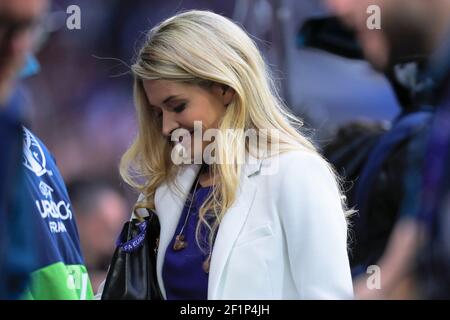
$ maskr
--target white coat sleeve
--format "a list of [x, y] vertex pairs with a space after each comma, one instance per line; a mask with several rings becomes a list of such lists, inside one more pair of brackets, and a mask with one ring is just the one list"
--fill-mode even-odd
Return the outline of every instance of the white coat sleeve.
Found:
[[347, 249], [347, 225], [342, 208], [339, 192], [333, 175], [325, 162], [319, 156], [304, 152], [294, 152], [282, 161], [281, 183], [279, 197], [280, 217], [287, 244], [290, 267], [299, 299], [353, 299], [353, 289]]

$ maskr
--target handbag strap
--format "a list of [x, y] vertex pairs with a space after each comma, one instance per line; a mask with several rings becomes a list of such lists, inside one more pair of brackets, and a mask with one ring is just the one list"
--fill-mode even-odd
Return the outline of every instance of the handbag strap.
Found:
[[[120, 235], [116, 242], [116, 246], [121, 248], [123, 251], [128, 253], [132, 252], [136, 250], [142, 246], [144, 242], [147, 228], [148, 226], [149, 220], [143, 220], [145, 221], [141, 222], [137, 225], [139, 229], [139, 233], [133, 238], [125, 242], [122, 241], [123, 234]], [[132, 223], [131, 221], [128, 223]]]

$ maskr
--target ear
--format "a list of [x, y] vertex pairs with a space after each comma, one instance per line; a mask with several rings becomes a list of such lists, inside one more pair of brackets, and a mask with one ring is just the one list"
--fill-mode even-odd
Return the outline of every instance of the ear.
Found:
[[222, 100], [224, 105], [227, 106], [230, 104], [233, 99], [235, 95], [235, 93], [234, 89], [226, 85], [222, 84], [214, 84], [213, 87], [213, 92]]

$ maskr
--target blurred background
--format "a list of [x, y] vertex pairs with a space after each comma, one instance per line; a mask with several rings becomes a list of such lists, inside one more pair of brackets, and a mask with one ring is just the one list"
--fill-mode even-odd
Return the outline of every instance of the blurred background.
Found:
[[[253, 37], [264, 54], [278, 82], [282, 96], [295, 114], [304, 119], [306, 127], [318, 145], [324, 147], [336, 133], [338, 126], [356, 120], [366, 119], [390, 122], [399, 112], [397, 101], [386, 78], [372, 69], [365, 61], [346, 58], [318, 49], [303, 46], [299, 31], [306, 21], [329, 15], [321, 1], [313, 0], [153, 0], [80, 0], [76, 1], [53, 0], [51, 13], [43, 24], [37, 47], [36, 56], [42, 71], [26, 81], [32, 95], [28, 126], [42, 139], [53, 154], [68, 186], [77, 218], [83, 252], [95, 292], [99, 283], [103, 279], [115, 245], [115, 240], [124, 221], [129, 218], [130, 209], [137, 196], [120, 181], [118, 173], [119, 159], [133, 139], [136, 129], [132, 92], [132, 79], [128, 69], [146, 32], [157, 23], [183, 9], [208, 9], [229, 17], [240, 23]], [[66, 29], [67, 7], [75, 3], [81, 8], [81, 30]]]
[[33, 105], [30, 111], [30, 124], [33, 130], [46, 144], [56, 157], [60, 169], [67, 182], [84, 176], [99, 176], [117, 184], [117, 162], [133, 137], [135, 130], [131, 77], [128, 69], [145, 32], [155, 24], [183, 9], [210, 9], [239, 21], [258, 43], [279, 82], [284, 99], [296, 114], [304, 118], [307, 127], [313, 129], [319, 143], [323, 143], [340, 124], [359, 118], [390, 120], [398, 113], [398, 106], [391, 89], [384, 77], [371, 69], [365, 61], [347, 59], [316, 49], [298, 47], [298, 31], [306, 20], [327, 14], [320, 1], [312, 0], [297, 1], [293, 0], [276, 1], [262, 0], [226, 1], [214, 0], [136, 0], [132, 1], [116, 0], [76, 1], [81, 10], [81, 30], [67, 30], [65, 23], [68, 15], [65, 10], [74, 1], [56, 0], [52, 2], [52, 13], [44, 25], [45, 31], [37, 55], [41, 70], [39, 74], [27, 80], [33, 96]]

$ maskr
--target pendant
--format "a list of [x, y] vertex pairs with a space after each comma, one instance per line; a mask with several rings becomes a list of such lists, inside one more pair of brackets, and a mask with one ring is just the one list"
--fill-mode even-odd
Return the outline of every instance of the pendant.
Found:
[[210, 256], [203, 262], [203, 266], [202, 266], [205, 273], [209, 273], [210, 265]]
[[184, 235], [177, 235], [175, 239], [175, 241], [173, 246], [173, 250], [178, 251], [179, 251], [187, 247], [187, 242], [183, 239], [185, 239]]

